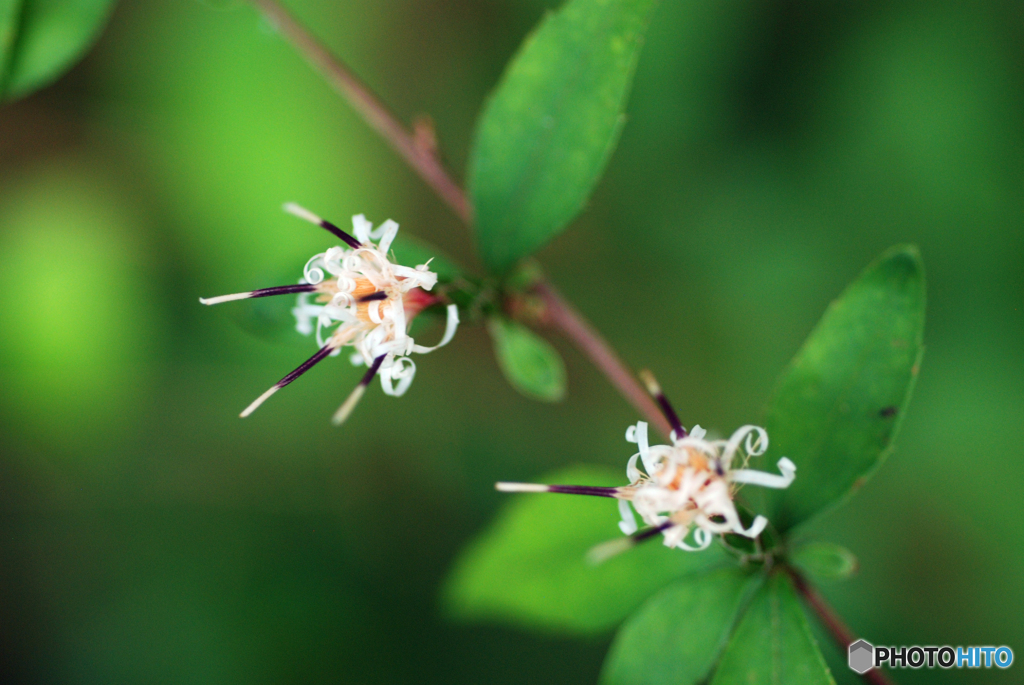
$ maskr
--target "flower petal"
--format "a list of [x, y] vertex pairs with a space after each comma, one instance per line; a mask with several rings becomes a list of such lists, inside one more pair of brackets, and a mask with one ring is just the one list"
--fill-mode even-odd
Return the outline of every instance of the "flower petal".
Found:
[[622, 520], [618, 524], [621, 531], [626, 535], [631, 535], [638, 530], [638, 525], [632, 510], [627, 500], [619, 499], [618, 504], [619, 511]]
[[742, 469], [730, 472], [730, 481], [737, 483], [743, 483], [776, 489], [783, 489], [788, 488], [795, 478], [796, 465], [788, 458], [784, 457], [777, 463], [781, 476], [751, 469]]
[[447, 316], [445, 332], [440, 342], [432, 347], [426, 347], [418, 345], [413, 345], [411, 351], [423, 354], [431, 352], [448, 344], [454, 336], [460, 322], [458, 308], [454, 303], [447, 306]]

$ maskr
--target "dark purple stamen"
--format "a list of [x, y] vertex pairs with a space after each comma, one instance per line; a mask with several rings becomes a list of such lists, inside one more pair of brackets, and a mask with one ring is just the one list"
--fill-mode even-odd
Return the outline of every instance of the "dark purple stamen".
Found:
[[360, 242], [346, 232], [330, 222], [323, 219], [320, 219], [319, 225], [333, 234], [351, 247], [357, 249], [362, 246]]
[[634, 543], [638, 543], [647, 540], [668, 529], [676, 525], [676, 524], [671, 521], [667, 521], [659, 525], [640, 531], [631, 536]]
[[315, 354], [293, 371], [280, 380], [276, 385], [277, 388], [281, 388], [289, 384], [307, 371], [331, 353], [334, 349], [328, 344], [323, 347]]
[[310, 292], [316, 290], [317, 286], [313, 284], [298, 284], [292, 285], [264, 288], [251, 291], [250, 297], [254, 298], [288, 294]]
[[680, 420], [674, 409], [662, 392], [658, 391], [654, 396], [662, 411], [665, 417], [673, 428], [677, 440], [687, 437], [688, 433], [682, 425]]
[[363, 296], [357, 299], [357, 303], [361, 303], [378, 300], [383, 300], [388, 298], [388, 294], [383, 291], [379, 291]]
[[381, 355], [376, 357], [360, 382], [360, 385], [364, 386], [368, 386], [378, 371], [386, 355]]
[[567, 485], [550, 485], [548, 491], [553, 493], [572, 494], [597, 496], [606, 497], [617, 497], [618, 488], [612, 487], [582, 486]]

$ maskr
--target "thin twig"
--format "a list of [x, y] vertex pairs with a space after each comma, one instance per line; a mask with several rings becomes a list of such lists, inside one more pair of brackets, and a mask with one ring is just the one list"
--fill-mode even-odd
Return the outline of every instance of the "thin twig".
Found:
[[[415, 137], [387, 108], [380, 99], [275, 0], [250, 0], [314, 67], [320, 71], [334, 87], [356, 110], [373, 129], [377, 131], [467, 225], [472, 225], [472, 213], [465, 193], [440, 162], [432, 145], [423, 144], [424, 136]], [[566, 301], [552, 284], [542, 279], [535, 284], [534, 290], [545, 303], [548, 321], [569, 338], [609, 380], [637, 411], [666, 436], [670, 435], [671, 427], [653, 400], [611, 347], [574, 307]], [[843, 653], [856, 638], [819, 593], [797, 571], [787, 566], [796, 588], [817, 615]], [[872, 668], [861, 677], [873, 685], [894, 685], [882, 671]]]
[[470, 207], [464, 192], [445, 169], [435, 154], [416, 141], [413, 135], [388, 109], [373, 92], [338, 59], [333, 56], [315, 37], [275, 0], [250, 0], [270, 22], [331, 84], [382, 137], [390, 144], [407, 163], [467, 225], [471, 223]]
[[609, 380], [637, 411], [667, 437], [671, 434], [671, 427], [657, 405], [610, 346], [600, 335], [558, 292], [550, 282], [542, 280], [535, 287], [535, 291], [545, 304], [547, 319], [571, 340]]
[[[250, 0], [314, 67], [322, 73], [335, 88], [356, 110], [399, 154], [454, 211], [468, 225], [472, 224], [471, 210], [465, 193], [440, 163], [429, 146], [424, 146], [350, 70], [345, 64], [335, 57], [304, 27], [299, 23], [275, 0]], [[551, 323], [562, 331], [594, 364], [635, 408], [666, 436], [670, 435], [671, 428], [654, 403], [611, 347], [585, 319], [561, 297], [550, 283], [542, 280], [537, 287], [538, 294], [545, 300]]]
[[[787, 565], [786, 570], [792, 579], [797, 590], [807, 603], [814, 611], [823, 625], [831, 636], [834, 642], [839, 648], [841, 653], [845, 655], [849, 646], [857, 639], [850, 630], [815, 588], [797, 571]], [[872, 668], [860, 676], [866, 681], [874, 685], [895, 685], [884, 672], [876, 668]]]

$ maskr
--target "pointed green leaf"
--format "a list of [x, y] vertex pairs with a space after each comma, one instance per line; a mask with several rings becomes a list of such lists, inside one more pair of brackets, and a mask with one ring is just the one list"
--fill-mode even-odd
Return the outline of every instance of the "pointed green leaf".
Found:
[[566, 390], [566, 374], [563, 360], [558, 352], [545, 340], [523, 325], [502, 317], [494, 317], [488, 321], [488, 328], [494, 342], [495, 353], [504, 376], [515, 389], [530, 398], [547, 402], [557, 402], [564, 398]]
[[853, 553], [841, 546], [831, 543], [818, 541], [799, 546], [788, 556], [792, 564], [814, 578], [821, 580], [839, 580], [848, 578], [856, 572], [858, 567], [858, 562]]
[[3, 85], [6, 81], [5, 77], [8, 73], [13, 54], [15, 40], [17, 36], [20, 23], [22, 0], [0, 0], [0, 100], [4, 92]]
[[547, 242], [580, 212], [597, 182], [616, 143], [623, 121], [623, 113], [643, 37], [656, 0], [570, 0], [563, 8], [545, 18], [514, 57], [487, 104], [477, 128], [469, 169], [469, 187], [474, 207], [481, 257], [491, 270], [502, 273]]
[[616, 636], [603, 667], [601, 681], [603, 685], [690, 685], [704, 680], [727, 642], [744, 605], [762, 581], [762, 575], [753, 575], [734, 567], [693, 576], [680, 580], [653, 597], [635, 614], [628, 619]]
[[834, 685], [834, 681], [812, 635], [804, 613], [788, 576], [777, 572], [762, 587], [751, 602], [723, 654], [712, 681], [712, 685]]
[[[698, 554], [667, 548], [653, 540], [595, 566], [586, 560], [587, 553], [594, 545], [623, 535], [617, 526], [618, 516], [615, 499], [542, 493], [513, 495], [494, 522], [461, 554], [445, 588], [444, 602], [449, 614], [462, 619], [483, 619], [528, 626], [556, 633], [595, 634], [612, 629], [651, 595], [675, 578], [728, 561], [725, 554], [718, 545]], [[543, 478], [547, 482], [588, 485], [625, 485], [625, 473], [603, 467], [578, 467]]]
[[81, 58], [98, 36], [113, 6], [113, 0], [0, 0], [0, 100], [8, 100], [22, 96], [51, 82]]
[[780, 532], [785, 530], [844, 499], [867, 479], [886, 457], [909, 400], [921, 356], [925, 302], [924, 269], [916, 247], [899, 246], [886, 252], [863, 272], [829, 308], [782, 377], [769, 410], [766, 426], [770, 437], [771, 454], [788, 456], [798, 467], [795, 482], [786, 490], [763, 490], [764, 506], [754, 508], [765, 513]]

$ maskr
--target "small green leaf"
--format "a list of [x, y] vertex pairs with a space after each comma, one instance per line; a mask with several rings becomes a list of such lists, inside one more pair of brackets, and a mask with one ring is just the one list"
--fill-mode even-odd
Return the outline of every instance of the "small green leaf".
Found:
[[839, 580], [848, 578], [857, 571], [858, 563], [853, 553], [841, 546], [826, 542], [812, 542], [796, 548], [789, 557], [792, 564], [816, 579], [823, 580]]
[[480, 251], [485, 264], [495, 272], [504, 272], [548, 241], [579, 213], [597, 182], [616, 143], [623, 121], [623, 113], [644, 34], [656, 0], [571, 0], [557, 12], [546, 17], [522, 45], [487, 104], [478, 126], [469, 168], [469, 187], [474, 207]]
[[502, 317], [492, 317], [487, 324], [494, 343], [495, 353], [502, 371], [509, 383], [522, 394], [533, 399], [548, 402], [557, 402], [564, 398], [566, 391], [566, 374], [563, 360], [557, 351], [545, 340], [523, 325]]
[[0, 0], [0, 100], [8, 100], [23, 96], [51, 82], [81, 58], [98, 36], [113, 6], [113, 0]]
[[741, 611], [751, 594], [762, 582], [762, 575], [752, 575], [734, 567], [719, 570], [682, 579], [651, 598], [639, 611], [628, 619], [616, 636], [603, 667], [601, 681], [603, 685], [690, 685], [704, 680], [727, 642]]
[[899, 246], [886, 252], [863, 272], [828, 309], [780, 381], [766, 421], [772, 454], [789, 457], [798, 467], [795, 482], [786, 490], [763, 490], [763, 506], [754, 508], [765, 513], [781, 532], [840, 502], [862, 484], [886, 457], [908, 403], [922, 353], [925, 300], [924, 269], [916, 247]]
[[812, 635], [802, 608], [788, 576], [777, 572], [762, 587], [751, 602], [723, 654], [711, 685], [732, 685], [738, 683], [745, 685], [834, 685], [834, 681]]
[[[595, 566], [586, 559], [587, 552], [596, 544], [622, 536], [617, 526], [618, 515], [615, 501], [607, 498], [542, 493], [513, 495], [495, 521], [461, 554], [445, 588], [444, 603], [449, 613], [461, 619], [485, 619], [533, 627], [555, 633], [594, 634], [610, 630], [667, 583], [683, 575], [729, 561], [718, 545], [697, 554], [666, 548], [654, 539]], [[546, 482], [587, 485], [625, 485], [625, 473], [603, 467], [578, 467], [545, 477]]]

